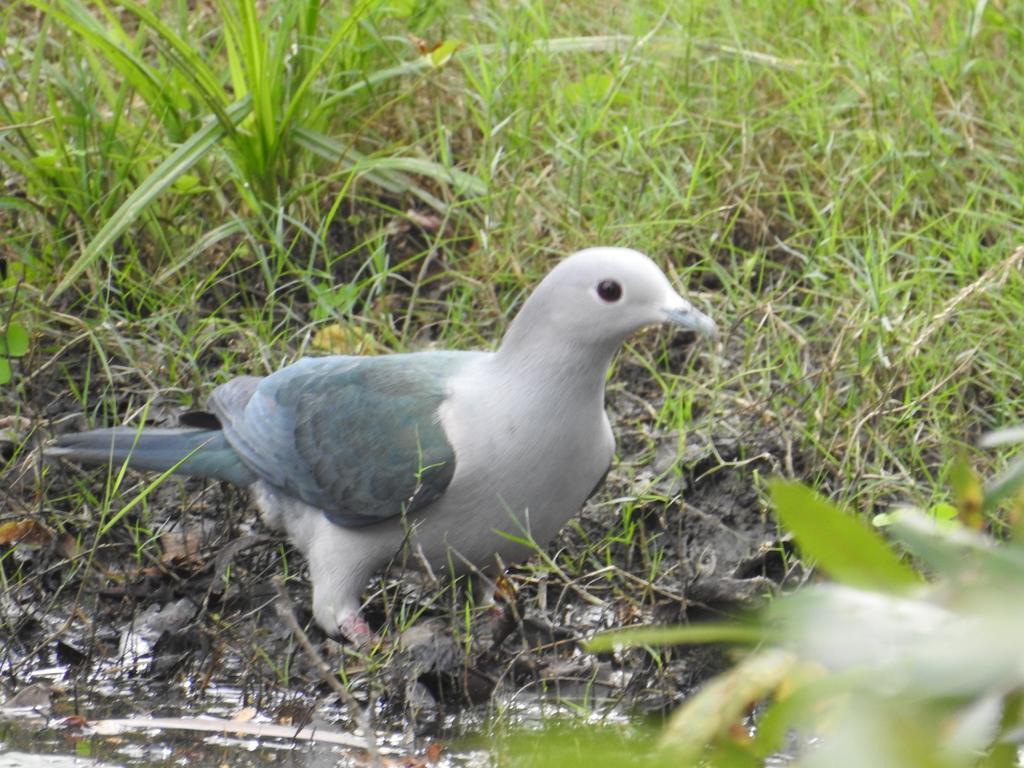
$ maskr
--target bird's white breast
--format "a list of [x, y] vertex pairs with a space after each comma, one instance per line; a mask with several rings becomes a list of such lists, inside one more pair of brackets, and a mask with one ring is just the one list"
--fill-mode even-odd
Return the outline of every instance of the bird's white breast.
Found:
[[581, 506], [607, 471], [614, 451], [614, 440], [603, 406], [603, 382], [582, 394], [579, 388], [572, 390], [572, 397], [560, 396], [570, 389], [551, 385], [548, 391], [535, 391], [546, 383], [527, 377], [502, 376], [494, 371], [493, 358], [487, 356], [452, 379], [450, 396], [441, 407], [439, 419], [456, 453], [456, 472], [442, 499], [424, 512], [425, 524], [433, 533], [419, 537], [431, 560], [445, 558], [448, 548], [478, 566], [489, 564], [496, 552], [509, 564], [530, 555], [531, 547], [520, 542], [525, 539], [544, 547]]

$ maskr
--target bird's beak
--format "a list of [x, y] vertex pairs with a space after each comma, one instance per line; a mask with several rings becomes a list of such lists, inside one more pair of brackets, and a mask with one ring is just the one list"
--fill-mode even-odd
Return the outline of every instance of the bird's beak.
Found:
[[668, 306], [664, 307], [666, 321], [685, 329], [713, 338], [717, 337], [718, 330], [714, 321], [708, 316], [695, 308], [691, 304], [676, 294]]

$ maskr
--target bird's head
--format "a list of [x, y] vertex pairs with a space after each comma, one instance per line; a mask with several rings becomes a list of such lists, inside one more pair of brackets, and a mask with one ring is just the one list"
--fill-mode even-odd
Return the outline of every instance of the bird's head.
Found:
[[595, 247], [576, 252], [558, 264], [542, 281], [524, 307], [522, 314], [528, 316], [531, 327], [543, 326], [576, 343], [585, 345], [616, 346], [633, 333], [643, 327], [666, 323], [710, 336], [716, 333], [715, 323], [706, 315], [695, 308], [675, 290], [663, 272], [649, 257], [633, 249], [614, 247]]

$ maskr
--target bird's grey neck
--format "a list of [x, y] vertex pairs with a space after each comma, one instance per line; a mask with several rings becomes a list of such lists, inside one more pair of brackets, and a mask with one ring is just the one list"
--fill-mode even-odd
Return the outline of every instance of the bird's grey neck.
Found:
[[603, 400], [604, 384], [606, 373], [619, 344], [615, 341], [597, 345], [575, 341], [562, 335], [546, 334], [535, 327], [528, 333], [519, 333], [514, 322], [495, 355], [495, 363], [508, 370], [511, 375], [520, 380], [530, 380], [557, 383], [559, 391], [575, 392], [577, 397], [586, 393], [598, 396]]

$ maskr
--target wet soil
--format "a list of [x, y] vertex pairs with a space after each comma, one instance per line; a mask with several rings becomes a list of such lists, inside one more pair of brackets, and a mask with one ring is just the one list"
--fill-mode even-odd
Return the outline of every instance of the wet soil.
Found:
[[[298, 643], [287, 613], [305, 627], [319, 658], [337, 670], [381, 739], [417, 765], [432, 744], [444, 744], [451, 764], [474, 764], [473, 738], [501, 726], [534, 725], [561, 715], [640, 721], [663, 717], [697, 685], [729, 663], [725, 650], [713, 646], [626, 650], [597, 656], [586, 651], [582, 642], [598, 631], [635, 625], [695, 622], [738, 614], [802, 575], [761, 501], [756, 480], [792, 462], [779, 438], [755, 425], [695, 417], [684, 435], [658, 431], [650, 402], [659, 395], [643, 366], [624, 360], [609, 388], [608, 405], [619, 439], [619, 460], [603, 487], [543, 555], [510, 567], [494, 606], [474, 607], [470, 591], [415, 570], [383, 575], [366, 590], [366, 616], [381, 640], [373, 649], [358, 649], [326, 639], [311, 621], [304, 563], [281, 537], [261, 527], [243, 492], [223, 484], [171, 477], [138, 503], [132, 501], [153, 478], [129, 473], [107, 507], [104, 490], [112, 481], [105, 471], [42, 464], [38, 447], [53, 430], [73, 427], [60, 417], [74, 408], [60, 376], [32, 382], [33, 404], [19, 411], [39, 416], [6, 420], [0, 496], [0, 522], [24, 526], [0, 545], [0, 698], [8, 702], [0, 721], [0, 742], [9, 751], [85, 754], [123, 764], [160, 765], [196, 756], [230, 765], [262, 765], [243, 737], [218, 741], [190, 734], [105, 737], [89, 728], [104, 717], [179, 717], [203, 714], [352, 731], [364, 721], [327, 685], [314, 657]], [[173, 424], [180, 410], [157, 402], [149, 418]], [[275, 578], [284, 573], [291, 604], [283, 616]], [[668, 349], [670, 363], [692, 353], [685, 336]]]

